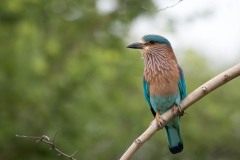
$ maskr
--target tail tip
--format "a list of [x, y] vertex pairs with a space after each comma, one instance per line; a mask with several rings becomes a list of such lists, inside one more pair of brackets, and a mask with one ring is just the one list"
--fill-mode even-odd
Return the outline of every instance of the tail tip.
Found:
[[179, 146], [169, 147], [169, 149], [171, 152], [171, 153], [175, 154], [180, 153], [183, 149], [183, 145], [184, 144], [180, 143], [177, 145]]

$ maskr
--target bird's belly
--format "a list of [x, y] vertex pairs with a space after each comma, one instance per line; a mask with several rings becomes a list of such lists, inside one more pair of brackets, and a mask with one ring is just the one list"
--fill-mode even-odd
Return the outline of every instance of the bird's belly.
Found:
[[172, 108], [173, 105], [176, 101], [178, 97], [178, 94], [170, 96], [150, 96], [150, 102], [155, 112], [160, 111], [161, 115], [162, 114], [171, 108]]
[[178, 92], [178, 82], [176, 81], [169, 81], [165, 79], [161, 79], [160, 81], [154, 81], [150, 82], [150, 87], [149, 89], [150, 95], [161, 96], [167, 96], [171, 97], [173, 95]]

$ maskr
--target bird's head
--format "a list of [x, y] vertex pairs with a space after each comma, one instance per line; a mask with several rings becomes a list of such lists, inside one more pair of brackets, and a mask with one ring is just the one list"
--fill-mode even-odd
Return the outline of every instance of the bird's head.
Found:
[[149, 48], [158, 44], [161, 44], [166, 45], [171, 47], [171, 45], [169, 41], [165, 38], [161, 36], [157, 35], [156, 35], [150, 34], [152, 35], [145, 35], [139, 42], [133, 43], [127, 46], [127, 48], [139, 49], [143, 50], [147, 50]]

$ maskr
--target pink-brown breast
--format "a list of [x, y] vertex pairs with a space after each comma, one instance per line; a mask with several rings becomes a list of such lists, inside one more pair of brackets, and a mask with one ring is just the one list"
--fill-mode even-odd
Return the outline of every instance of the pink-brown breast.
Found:
[[[144, 76], [150, 87], [150, 95], [161, 96], [170, 96], [176, 94], [178, 91], [178, 84], [180, 76], [179, 75], [179, 71], [177, 61], [171, 47], [166, 46], [162, 45], [160, 49], [158, 49], [158, 52], [162, 54], [160, 57], [162, 56], [161, 60], [155, 60], [157, 59], [152, 56], [155, 54], [151, 55], [152, 57], [146, 57], [145, 61]], [[145, 56], [151, 56], [146, 54], [152, 54], [150, 53], [146, 53], [145, 52]], [[151, 58], [151, 62], [149, 61]], [[163, 52], [160, 51], [165, 51]]]
[[170, 79], [166, 79], [165, 76], [161, 75], [159, 75], [158, 78], [154, 79], [153, 79], [148, 82], [150, 86], [150, 95], [157, 96], [170, 96], [176, 94], [178, 91], [178, 85], [179, 77], [177, 76], [171, 76], [173, 77], [168, 76], [169, 78]]

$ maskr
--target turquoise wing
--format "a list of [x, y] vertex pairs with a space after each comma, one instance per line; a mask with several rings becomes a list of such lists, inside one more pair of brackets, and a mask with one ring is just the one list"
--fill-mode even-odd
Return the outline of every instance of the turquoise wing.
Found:
[[184, 76], [183, 71], [179, 65], [178, 69], [179, 67], [180, 80], [178, 84], [179, 89], [180, 93], [181, 100], [185, 98], [187, 96], [186, 85], [185, 79]]
[[149, 86], [149, 85], [143, 76], [143, 91], [146, 102], [147, 101], [149, 108], [150, 108], [153, 115], [155, 118], [156, 113], [153, 108], [150, 101]]

